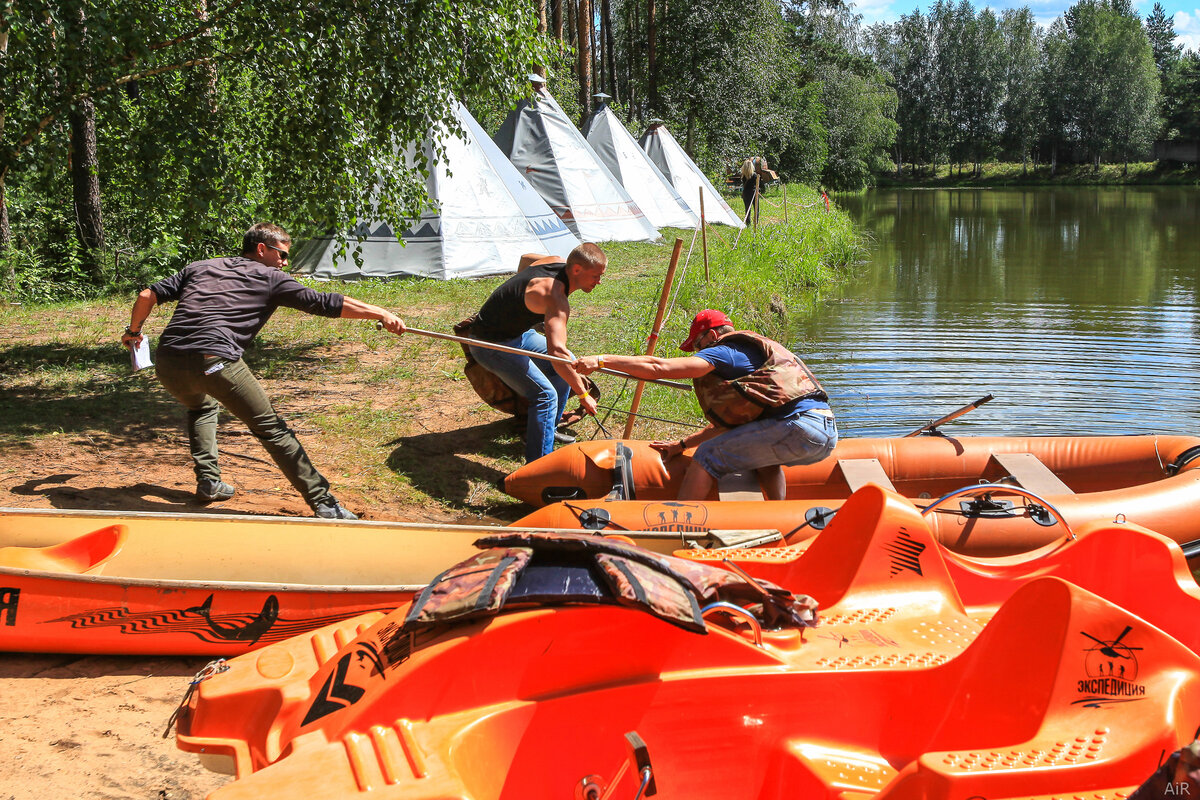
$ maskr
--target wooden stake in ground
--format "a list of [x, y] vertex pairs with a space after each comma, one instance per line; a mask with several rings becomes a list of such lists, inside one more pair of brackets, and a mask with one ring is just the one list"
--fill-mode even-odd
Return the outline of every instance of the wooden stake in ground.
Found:
[[[651, 334], [648, 339], [648, 345], [646, 355], [654, 355], [661, 328], [662, 321], [668, 300], [683, 242], [682, 238], [677, 238], [675, 244], [668, 271], [666, 275]], [[623, 438], [627, 439], [631, 438], [632, 430], [644, 388], [644, 381], [639, 380], [636, 387], [630, 410], [623, 433]]]
[[759, 200], [761, 184], [761, 177], [756, 171], [755, 180], [755, 190], [752, 208], [753, 208], [753, 226], [756, 234], [759, 221]]
[[703, 187], [699, 187], [700, 213], [700, 219], [702, 247], [706, 284], [709, 279], [709, 261], [707, 249], [706, 223]]

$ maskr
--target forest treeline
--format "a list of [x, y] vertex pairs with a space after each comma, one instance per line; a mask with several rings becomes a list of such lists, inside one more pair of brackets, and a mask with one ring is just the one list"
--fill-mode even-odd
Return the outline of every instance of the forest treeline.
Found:
[[1159, 3], [1144, 21], [1127, 0], [1080, 0], [1044, 30], [1035, 23], [1030, 7], [1005, 10], [998, 16], [986, 8], [976, 11], [967, 0], [955, 4], [940, 0], [925, 14], [915, 11], [891, 25], [874, 25], [865, 32], [862, 44], [896, 89], [898, 133], [891, 153], [898, 174], [906, 164], [935, 167], [940, 163], [970, 163], [977, 175], [985, 160], [996, 159], [1026, 163], [1031, 158], [1051, 165], [1051, 173], [1059, 160], [1124, 163], [1147, 158], [1155, 138], [1199, 138], [1197, 80], [1200, 75], [1200, 57], [1176, 44], [1173, 23]]
[[1036, 25], [1028, 8], [1001, 14], [943, 1], [889, 25], [863, 26], [850, 7], [836, 0], [407, 0], [384, 4], [342, 0], [108, 0], [0, 0], [0, 290], [10, 297], [51, 299], [134, 285], [177, 268], [188, 259], [231, 251], [250, 222], [276, 220], [298, 236], [345, 230], [368, 215], [402, 228], [426, 203], [423, 176], [394, 155], [443, 125], [454, 129], [450, 98], [461, 98], [489, 131], [529, 91], [528, 72], [542, 72], [564, 108], [582, 123], [593, 92], [604, 90], [636, 136], [651, 118], [662, 118], [709, 175], [723, 176], [748, 155], [766, 155], [785, 179], [848, 189], [868, 186], [879, 173], [956, 162], [977, 165], [990, 158], [1057, 160], [1142, 158], [1155, 136], [1200, 136], [1200, 61], [1174, 44], [1174, 30], [1160, 7], [1142, 21], [1125, 0], [1081, 0], [1046, 30]]

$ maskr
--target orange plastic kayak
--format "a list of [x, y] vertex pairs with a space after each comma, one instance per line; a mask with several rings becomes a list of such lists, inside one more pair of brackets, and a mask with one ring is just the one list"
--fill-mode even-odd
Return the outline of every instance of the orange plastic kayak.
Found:
[[[1092, 591], [1032, 566], [1022, 577], [1014, 565], [983, 625], [963, 599], [924, 519], [904, 499], [873, 487], [860, 491], [806, 550], [784, 547], [730, 552], [722, 564], [748, 584], [761, 578], [818, 600], [820, 625], [812, 630], [767, 622], [780, 593], [765, 590], [761, 604], [727, 602], [697, 610], [699, 628], [668, 616], [686, 597], [705, 596], [712, 573], [652, 561], [634, 552], [605, 551], [583, 571], [567, 545], [525, 548], [492, 546], [439, 585], [440, 606], [425, 597], [386, 616], [367, 615], [233, 659], [193, 686], [178, 722], [178, 746], [239, 777], [209, 796], [214, 800], [249, 798], [631, 798], [635, 797], [814, 798], [1122, 797], [1150, 776], [1163, 756], [1190, 742], [1200, 713], [1200, 656], [1174, 636], [1200, 613], [1200, 589], [1162, 584], [1162, 575], [1092, 558], [1079, 543], [1054, 552], [1076, 576], [1091, 575]], [[1116, 574], [1144, 609], [1160, 600], [1185, 613], [1164, 629], [1106, 599]], [[1148, 550], [1175, 546], [1151, 535]]]
[[[402, 604], [450, 563], [474, 553], [473, 542], [494, 527], [216, 515], [0, 509], [0, 651], [130, 654], [235, 655], [371, 610], [387, 612]], [[676, 545], [671, 536], [651, 533], [637, 538], [638, 543], [668, 551]]]
[[[791, 544], [810, 538], [855, 489], [870, 484], [892, 489], [922, 507], [961, 488], [984, 483], [1013, 485], [1011, 494], [1000, 488], [957, 498], [930, 516], [937, 540], [954, 551], [979, 557], [1023, 553], [1067, 537], [1066, 530], [1099, 519], [1134, 522], [1183, 544], [1200, 538], [1200, 438], [1179, 436], [1129, 436], [1125, 437], [1058, 437], [842, 439], [831, 457], [815, 465], [784, 468], [789, 491], [787, 501], [733, 500], [681, 502], [672, 499], [690, 459], [684, 455], [664, 465], [659, 453], [640, 441], [594, 441], [567, 446], [514, 472], [504, 481], [507, 492], [536, 505], [559, 497], [568, 498], [541, 508], [513, 524], [522, 526], [608, 530], [676, 532], [683, 538], [716, 527], [780, 530]], [[601, 501], [623, 478], [637, 501]], [[627, 447], [628, 458], [618, 459], [618, 447]], [[1031, 492], [1040, 502], [1021, 499]]]

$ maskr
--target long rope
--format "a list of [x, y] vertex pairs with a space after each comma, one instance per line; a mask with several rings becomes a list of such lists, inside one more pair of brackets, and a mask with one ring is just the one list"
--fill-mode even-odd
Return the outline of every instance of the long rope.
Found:
[[707, 426], [681, 421], [656, 417], [638, 412], [632, 413], [621, 408], [613, 406], [604, 406], [598, 404], [598, 408], [614, 411], [629, 416], [675, 425], [688, 427], [699, 430]]
[[685, 281], [696, 238], [700, 229], [699, 223], [694, 230], [693, 235], [682, 270], [672, 289], [672, 295], [666, 313], [662, 322], [662, 326], [665, 326], [671, 315], [675, 307], [681, 288]]
[[[406, 327], [405, 332], [433, 338], [461, 343], [552, 362], [561, 363], [569, 365], [575, 362], [570, 359], [481, 340], [410, 327]], [[693, 386], [683, 383], [658, 379], [645, 379], [646, 381], [687, 391], [691, 391]], [[601, 367], [598, 372], [624, 378], [632, 378], [626, 373]], [[383, 324], [377, 322], [376, 328], [381, 329]]]

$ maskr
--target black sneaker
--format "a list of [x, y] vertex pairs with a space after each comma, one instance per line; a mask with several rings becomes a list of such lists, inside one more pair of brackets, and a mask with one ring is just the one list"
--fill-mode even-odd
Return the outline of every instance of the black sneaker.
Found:
[[314, 515], [319, 518], [328, 519], [357, 520], [358, 516], [347, 510], [334, 500], [329, 502], [317, 505], [314, 510]]
[[234, 487], [219, 480], [215, 481], [209, 480], [202, 480], [198, 482], [195, 497], [202, 502], [218, 502], [227, 500], [234, 496], [235, 492]]

